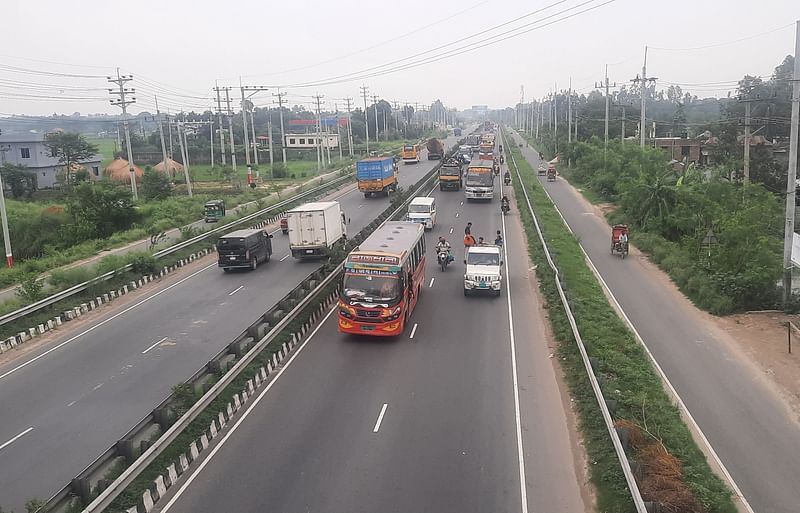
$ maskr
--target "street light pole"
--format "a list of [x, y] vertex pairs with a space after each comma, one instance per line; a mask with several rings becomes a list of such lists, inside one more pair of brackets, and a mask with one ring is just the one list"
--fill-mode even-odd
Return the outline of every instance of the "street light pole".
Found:
[[13, 268], [13, 256], [11, 246], [6, 208], [4, 194], [4, 190], [2, 182], [2, 178], [0, 175], [0, 212], [2, 220], [2, 227], [7, 265], [9, 268]]

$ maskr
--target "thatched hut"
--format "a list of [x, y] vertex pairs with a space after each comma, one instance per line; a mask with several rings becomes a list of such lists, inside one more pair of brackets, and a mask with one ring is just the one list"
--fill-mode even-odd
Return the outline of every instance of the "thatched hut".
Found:
[[[103, 176], [122, 183], [130, 183], [130, 175], [129, 164], [127, 160], [121, 158], [117, 158], [106, 167], [103, 172]], [[144, 173], [143, 169], [135, 165], [134, 166], [134, 170], [137, 181], [142, 177]]]
[[184, 168], [181, 163], [177, 162], [170, 158], [167, 158], [166, 165], [163, 160], [151, 168], [158, 172], [164, 173], [166, 172], [170, 178], [174, 178], [176, 174], [183, 173]]

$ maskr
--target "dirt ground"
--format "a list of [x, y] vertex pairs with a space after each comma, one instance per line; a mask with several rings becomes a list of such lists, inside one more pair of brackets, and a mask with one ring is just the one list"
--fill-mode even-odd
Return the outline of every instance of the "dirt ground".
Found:
[[781, 312], [756, 312], [714, 318], [718, 327], [727, 332], [740, 348], [781, 391], [784, 398], [794, 412], [796, 418], [800, 418], [800, 332], [792, 328], [792, 354], [788, 352], [787, 322], [791, 321], [796, 327], [800, 328], [800, 315], [788, 315]]

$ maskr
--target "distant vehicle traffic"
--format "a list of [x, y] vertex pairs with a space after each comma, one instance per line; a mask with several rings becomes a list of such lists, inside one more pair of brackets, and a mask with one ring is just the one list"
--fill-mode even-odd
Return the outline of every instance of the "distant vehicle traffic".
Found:
[[206, 223], [215, 222], [222, 218], [226, 216], [226, 210], [224, 200], [218, 199], [216, 200], [211, 200], [205, 203], [204, 208], [204, 218]]
[[369, 197], [375, 194], [389, 195], [387, 194], [396, 190], [397, 184], [396, 168], [392, 157], [371, 157], [371, 158], [360, 160], [356, 163], [356, 176], [359, 191], [363, 192], [365, 197]]
[[467, 169], [464, 180], [465, 194], [465, 198], [469, 201], [475, 199], [482, 199], [491, 200], [494, 195], [494, 182], [493, 165], [491, 161], [480, 161], [470, 165]]
[[461, 137], [462, 135], [462, 129], [460, 128], [454, 128], [453, 131], [453, 135], [456, 137]]
[[324, 202], [313, 202], [295, 208], [287, 212], [287, 220], [289, 239], [289, 248], [293, 257], [299, 259], [315, 258], [327, 256], [331, 248], [339, 244], [343, 244], [346, 236], [346, 230], [343, 213], [338, 202], [334, 201], [326, 201]]
[[426, 196], [424, 197], [416, 197], [411, 200], [408, 209], [407, 219], [410, 221], [419, 223], [424, 225], [425, 229], [432, 230], [435, 225], [436, 219], [436, 211], [435, 198]]
[[260, 229], [244, 229], [232, 232], [219, 238], [217, 244], [218, 266], [227, 272], [233, 269], [248, 269], [255, 270], [259, 263], [270, 261], [272, 253], [272, 236]]
[[393, 221], [386, 223], [373, 232], [357, 249], [350, 253], [345, 262], [342, 289], [338, 305], [338, 330], [343, 333], [382, 336], [395, 336], [402, 333], [418, 301], [419, 292], [424, 285], [425, 275], [425, 242], [423, 226], [416, 223]]
[[485, 142], [480, 144], [479, 149], [479, 160], [487, 160], [492, 161], [494, 158], [494, 147], [492, 143]]
[[415, 164], [420, 162], [419, 149], [417, 145], [409, 144], [403, 146], [402, 151], [402, 159], [405, 164]]
[[495, 296], [500, 296], [502, 285], [502, 275], [501, 268], [503, 264], [501, 249], [499, 246], [491, 245], [483, 246], [471, 246], [467, 249], [465, 257], [466, 271], [464, 277], [464, 295], [466, 296], [475, 291], [492, 291]]
[[480, 135], [476, 134], [471, 134], [467, 136], [465, 144], [471, 148], [471, 153], [475, 153], [479, 151], [480, 143], [481, 142]]
[[428, 140], [426, 147], [427, 149], [427, 160], [441, 160], [444, 156], [444, 146], [441, 141], [435, 138], [432, 138]]

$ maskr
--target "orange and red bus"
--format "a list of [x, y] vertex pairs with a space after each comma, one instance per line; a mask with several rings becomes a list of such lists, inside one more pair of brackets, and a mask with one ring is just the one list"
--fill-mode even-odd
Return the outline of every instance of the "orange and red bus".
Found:
[[425, 248], [424, 225], [412, 222], [390, 221], [377, 229], [357, 248], [349, 254], [345, 262], [342, 287], [339, 301], [338, 322], [339, 332], [346, 333], [377, 336], [396, 336], [403, 332], [410, 316], [417, 303], [425, 277]]

